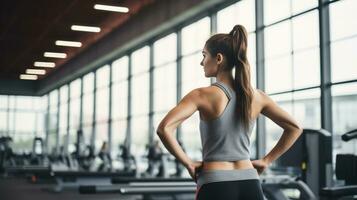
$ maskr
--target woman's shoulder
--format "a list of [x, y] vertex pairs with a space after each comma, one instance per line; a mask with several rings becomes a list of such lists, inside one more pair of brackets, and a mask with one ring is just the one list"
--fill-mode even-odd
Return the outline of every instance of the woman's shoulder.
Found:
[[264, 107], [272, 101], [273, 100], [269, 97], [270, 96], [263, 91], [263, 90], [256, 88], [254, 88], [253, 91], [253, 99], [254, 99], [253, 101], [260, 105], [262, 107]]
[[[224, 93], [220, 88], [216, 87], [213, 85], [205, 87], [200, 87], [192, 90], [192, 91], [187, 94], [188, 95], [194, 96], [201, 99], [210, 99], [210, 100], [219, 98], [220, 100], [224, 95], [221, 94]], [[252, 88], [253, 94], [253, 101], [255, 101], [255, 102], [263, 105], [267, 103], [268, 102], [272, 101], [268, 94], [266, 94], [263, 90], [256, 88]]]
[[216, 87], [212, 86], [208, 86], [206, 87], [202, 87], [196, 88], [192, 90], [188, 93], [187, 94], [187, 95], [201, 97], [205, 97], [215, 94], [219, 89]]
[[184, 97], [184, 99], [187, 99], [191, 101], [199, 102], [200, 105], [206, 105], [210, 103], [214, 102], [222, 98], [222, 95], [219, 93], [222, 92], [219, 88], [212, 86], [208, 86], [206, 87], [202, 87], [196, 88], [187, 93]]

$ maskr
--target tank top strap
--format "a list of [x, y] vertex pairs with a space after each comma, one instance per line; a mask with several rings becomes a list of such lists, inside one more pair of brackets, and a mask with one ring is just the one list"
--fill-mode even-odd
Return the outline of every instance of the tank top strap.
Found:
[[233, 96], [233, 92], [228, 86], [223, 83], [216, 81], [218, 82], [213, 83], [212, 85], [219, 87], [227, 96], [229, 99], [230, 100]]

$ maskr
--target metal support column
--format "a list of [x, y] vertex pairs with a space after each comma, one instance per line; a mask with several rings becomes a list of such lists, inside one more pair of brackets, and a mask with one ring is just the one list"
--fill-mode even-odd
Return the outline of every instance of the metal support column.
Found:
[[[264, 91], [265, 89], [265, 74], [264, 47], [264, 9], [263, 0], [256, 0], [255, 6], [256, 20], [256, 68], [257, 78], [256, 76], [257, 84], [257, 88], [258, 88]], [[256, 150], [257, 154], [256, 157], [261, 159], [264, 155], [265, 157], [266, 141], [265, 120], [262, 116], [257, 119], [257, 123]]]
[[108, 121], [108, 147], [110, 154], [112, 151], [112, 95], [113, 91], [112, 90], [113, 83], [112, 81], [113, 77], [112, 72], [113, 72], [112, 68], [113, 64], [112, 62], [109, 67], [109, 104]]
[[132, 67], [131, 69], [132, 63], [132, 57], [131, 52], [128, 56], [128, 100], [127, 123], [126, 138], [125, 136], [124, 146], [128, 149], [128, 153], [131, 153], [131, 137], [132, 115], [132, 100], [131, 102], [132, 94], [132, 89], [131, 91], [132, 85]]
[[58, 87], [57, 92], [57, 113], [56, 128], [56, 139], [55, 154], [58, 154], [59, 152], [59, 127], [60, 111], [60, 91]]
[[[176, 73], [177, 91], [176, 101], [177, 103], [181, 100], [182, 96], [182, 34], [181, 29], [177, 31], [177, 69]], [[182, 144], [182, 130], [180, 125], [177, 129], [176, 136], [177, 140]]]
[[97, 91], [96, 87], [97, 83], [96, 85], [97, 80], [96, 76], [96, 72], [94, 72], [93, 90], [93, 108], [92, 125], [92, 133], [90, 143], [91, 147], [95, 150], [95, 146], [96, 132], [96, 89]]
[[151, 144], [153, 143], [155, 131], [153, 116], [154, 118], [154, 50], [152, 42], [149, 46], [149, 58], [150, 56], [149, 63], [149, 119], [148, 128], [149, 132], [148, 137], [148, 143]]
[[[331, 81], [331, 58], [330, 45], [329, 8], [328, 0], [319, 0], [319, 24], [320, 52], [320, 73], [321, 81], [320, 85], [321, 89], [321, 96], [320, 100], [321, 104], [321, 127], [326, 130], [332, 133], [332, 138], [333, 138], [332, 109]], [[333, 178], [333, 166], [326, 166], [326, 175], [325, 179], [319, 179], [325, 181], [326, 186], [331, 186]], [[332, 161], [333, 139], [331, 141], [331, 148], [331, 152], [325, 152], [327, 157], [328, 155]]]

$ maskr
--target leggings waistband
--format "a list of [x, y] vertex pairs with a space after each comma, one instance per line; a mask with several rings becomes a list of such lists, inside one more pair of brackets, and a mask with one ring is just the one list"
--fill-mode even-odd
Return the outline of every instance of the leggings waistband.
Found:
[[251, 168], [251, 169], [228, 170], [209, 170], [198, 173], [197, 184], [198, 188], [205, 184], [214, 182], [231, 181], [245, 180], [254, 179], [258, 179], [259, 181], [259, 176], [256, 169], [255, 168]]

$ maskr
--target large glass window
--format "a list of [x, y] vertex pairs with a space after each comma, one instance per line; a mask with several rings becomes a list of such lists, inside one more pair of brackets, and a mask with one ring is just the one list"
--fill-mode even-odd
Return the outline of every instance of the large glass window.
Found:
[[[265, 68], [265, 77], [266, 91], [269, 93], [281, 91], [292, 90], [292, 61], [290, 53], [291, 53], [291, 25], [289, 20], [284, 22], [265, 29]], [[284, 74], [284, 76], [280, 76], [277, 79], [277, 74]]]
[[288, 20], [281, 23], [266, 28], [265, 31], [265, 58], [268, 59], [276, 57], [280, 57], [291, 53], [291, 22], [292, 21]]
[[81, 84], [81, 79], [76, 79], [70, 83], [70, 103], [69, 124], [69, 129], [68, 148], [69, 152], [73, 152], [75, 149], [75, 147], [77, 132], [79, 130], [80, 122], [80, 110]]
[[357, 21], [355, 20], [357, 16], [357, 14], [355, 11], [356, 5], [357, 7], [357, 2], [353, 0], [341, 0], [330, 4], [330, 33], [331, 41], [333, 41], [350, 37], [355, 36], [357, 35]]
[[[292, 70], [294, 75], [293, 80], [293, 88], [302, 88], [307, 87], [316, 86], [320, 84], [320, 80], [319, 43], [318, 14], [317, 9], [313, 11], [305, 14], [304, 15], [293, 18], [292, 23], [293, 54], [292, 59], [293, 68]], [[307, 36], [304, 30], [309, 30], [309, 34]]]
[[316, 0], [265, 0], [264, 3], [264, 24], [269, 24], [282, 20], [291, 16], [302, 12], [318, 6], [318, 1]]
[[4, 136], [8, 134], [8, 101], [8, 96], [2, 95], [0, 95], [0, 136]]
[[255, 1], [253, 0], [242, 0], [217, 12], [217, 32], [220, 33], [229, 33], [232, 29], [234, 25], [239, 24], [244, 26], [247, 30], [249, 32], [255, 31]]
[[332, 81], [335, 82], [349, 80], [353, 79], [357, 79], [357, 65], [356, 67], [357, 60], [355, 52], [357, 52], [357, 21], [355, 20], [357, 16], [356, 10], [357, 2], [353, 0], [345, 0], [332, 3], [330, 6], [330, 19], [331, 41], [331, 68]]
[[45, 139], [46, 133], [46, 119], [48, 104], [48, 99], [46, 95], [41, 97], [37, 97], [33, 100], [35, 100], [35, 108], [37, 113], [36, 116], [36, 122], [37, 120], [36, 127], [36, 135], [37, 137], [41, 137], [44, 139]]
[[[270, 93], [293, 90], [292, 89], [292, 81], [293, 83], [292, 74], [292, 67], [291, 58], [292, 57], [288, 56], [287, 57], [283, 57], [281, 58], [268, 61], [265, 64], [266, 71], [265, 72], [265, 78], [266, 90], [269, 94]], [[280, 74], [284, 74], [284, 76], [277, 76]]]
[[10, 96], [0, 95], [0, 102], [1, 103], [0, 110], [0, 136], [10, 136], [13, 140], [12, 144], [12, 148], [16, 153], [28, 152], [32, 151], [32, 146], [33, 140], [35, 136], [44, 138], [45, 134], [45, 117], [47, 110], [47, 96], [42, 97], [24, 96]]
[[[154, 102], [154, 123], [153, 125], [155, 129], [160, 124], [158, 124], [167, 113], [171, 109], [176, 105], [177, 84], [176, 77], [176, 49], [177, 39], [176, 34], [170, 34], [154, 43], [154, 70], [153, 74], [154, 78], [153, 94]], [[157, 141], [158, 140], [157, 136], [158, 135], [154, 134]], [[166, 48], [170, 45], [170, 49]]]
[[[283, 92], [300, 88], [318, 86], [320, 82], [319, 44], [318, 17], [317, 9], [305, 14], [269, 27], [265, 31], [265, 66], [266, 90], [268, 93]], [[309, 34], [304, 34], [304, 30], [309, 29]], [[278, 76], [278, 74], [284, 74], [284, 76]]]
[[204, 46], [207, 39], [209, 38], [210, 34], [210, 18], [206, 17], [190, 25], [183, 28], [182, 31], [182, 54], [185, 55], [193, 53], [198, 51], [201, 52]]
[[[8, 114], [9, 115], [8, 126], [8, 134], [11, 135], [15, 133], [15, 126], [16, 128], [15, 119], [15, 106], [12, 109], [10, 105], [9, 111]], [[14, 96], [10, 96], [9, 99], [10, 104], [11, 106], [12, 101], [14, 106], [15, 104], [15, 102], [14, 98], [15, 98]]]
[[7, 134], [8, 128], [8, 112], [5, 110], [1, 110], [0, 113], [0, 135], [3, 136], [7, 135], [8, 133]]
[[4, 95], [0, 95], [0, 109], [7, 109], [8, 107], [8, 96]]
[[133, 52], [131, 56], [132, 62], [132, 94], [131, 99], [132, 107], [131, 136], [132, 142], [131, 147], [132, 152], [135, 152], [136, 156], [142, 156], [145, 152], [145, 148], [148, 143], [149, 135], [149, 124], [148, 120], [149, 110], [149, 94], [150, 90], [149, 85], [149, 71], [150, 63], [149, 48], [150, 47], [146, 46], [142, 48]]
[[83, 112], [83, 125], [82, 123], [84, 140], [86, 144], [90, 144], [90, 141], [92, 136], [93, 130], [93, 120], [94, 98], [93, 94], [94, 90], [94, 73], [89, 73], [83, 77]]
[[337, 42], [333, 42], [331, 45], [331, 64], [332, 70], [331, 68], [332, 78], [333, 82], [335, 82], [347, 80], [357, 79], [357, 67], [356, 65], [357, 61], [355, 52], [357, 52], [357, 37], [354, 37], [354, 38], [346, 40], [342, 40]]
[[98, 150], [104, 142], [108, 142], [108, 130], [109, 108], [109, 91], [110, 71], [110, 67], [109, 65], [105, 65], [97, 70], [96, 73], [96, 110], [95, 114], [96, 114], [95, 118], [96, 122], [95, 128], [95, 149]]
[[[13, 113], [12, 122], [15, 125], [12, 130], [13, 130], [12, 134], [13, 140], [13, 150], [19, 152], [28, 151], [32, 151], [32, 141], [35, 135], [36, 131], [36, 111], [34, 103], [36, 97], [20, 96], [15, 96], [12, 98], [10, 98], [10, 101], [16, 101], [13, 103], [14, 107], [10, 109], [10, 113]], [[17, 125], [21, 122], [21, 126]]]
[[47, 149], [49, 153], [53, 153], [56, 149], [57, 132], [58, 114], [58, 90], [53, 90], [53, 91], [49, 93], [49, 112], [48, 137], [48, 144]]
[[128, 101], [128, 58], [129, 57], [125, 56], [113, 62], [112, 67], [112, 125], [111, 123], [112, 129], [112, 153], [116, 158], [119, 151], [119, 146], [123, 144], [124, 142], [127, 130]]
[[65, 85], [60, 88], [60, 96], [59, 115], [59, 141], [60, 149], [68, 150], [67, 149], [67, 139], [68, 133], [67, 135], [68, 119], [68, 87], [69, 86]]
[[[154, 50], [154, 64], [153, 73], [154, 81], [152, 93], [153, 93], [153, 120], [154, 140], [160, 141], [156, 133], [156, 129], [163, 118], [176, 104], [177, 84], [177, 67], [176, 63], [177, 49], [177, 37], [175, 33], [173, 33], [155, 42], [153, 46]], [[174, 165], [168, 165], [168, 169], [171, 173], [175, 171]], [[166, 149], [162, 146], [163, 150], [168, 153]], [[171, 48], [166, 48], [169, 46]]]
[[28, 132], [33, 134], [34, 132], [35, 134], [35, 123], [36, 113], [26, 112], [16, 112], [15, 117], [15, 121], [19, 123], [21, 122], [21, 126], [16, 126], [15, 129], [15, 133]]

